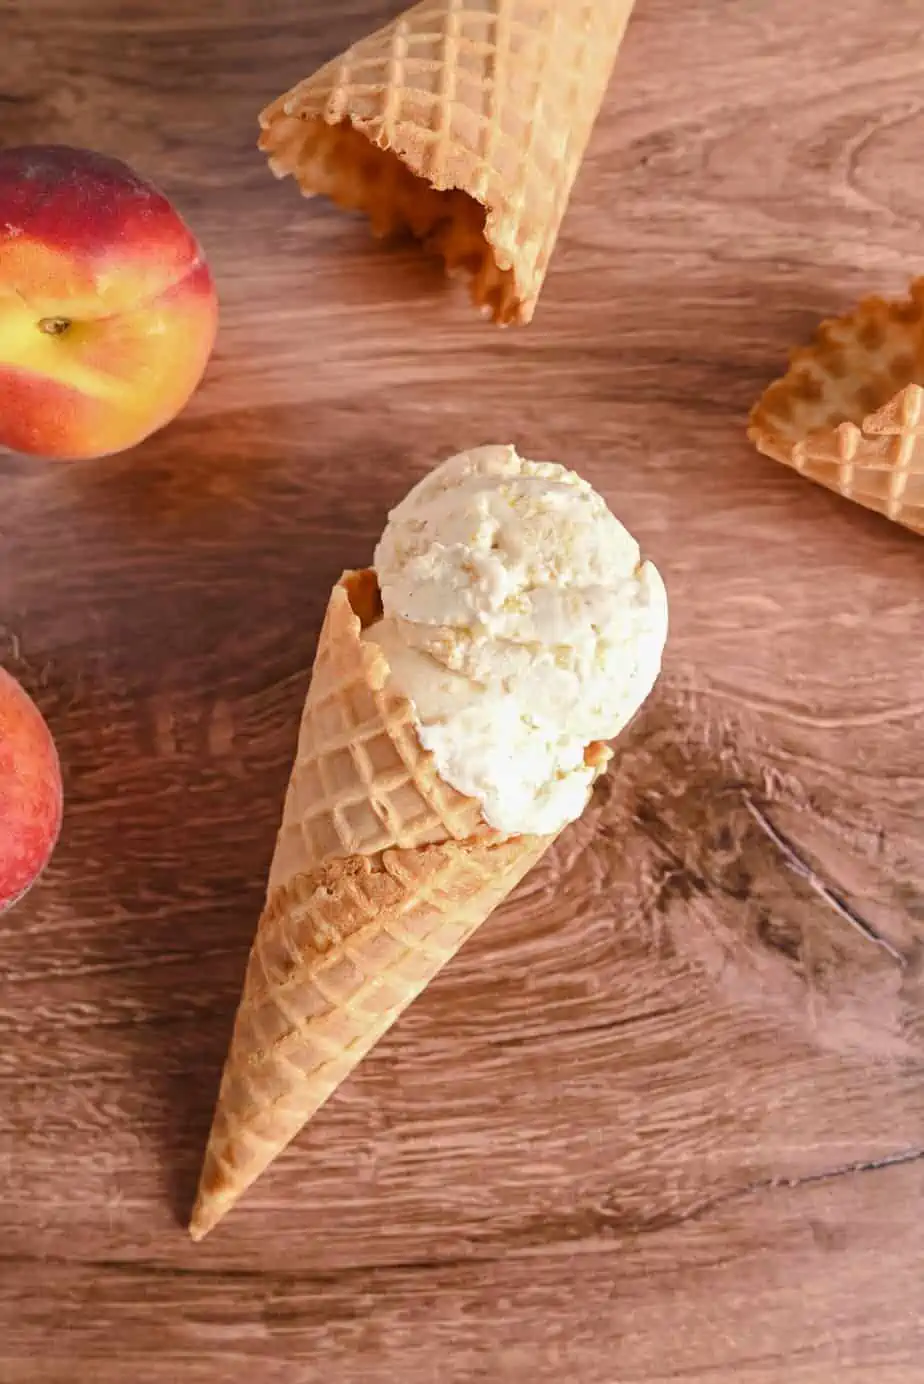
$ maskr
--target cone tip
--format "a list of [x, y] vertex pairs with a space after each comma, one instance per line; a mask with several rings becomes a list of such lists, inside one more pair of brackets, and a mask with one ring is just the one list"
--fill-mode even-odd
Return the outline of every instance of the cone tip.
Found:
[[192, 1240], [197, 1243], [202, 1241], [205, 1237], [215, 1226], [222, 1217], [227, 1208], [211, 1197], [204, 1197], [200, 1193], [194, 1206], [188, 1226], [188, 1232]]

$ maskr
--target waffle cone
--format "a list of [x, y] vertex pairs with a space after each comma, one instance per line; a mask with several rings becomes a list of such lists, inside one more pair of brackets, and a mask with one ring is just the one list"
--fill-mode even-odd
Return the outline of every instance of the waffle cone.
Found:
[[868, 297], [848, 316], [823, 322], [809, 346], [792, 351], [788, 373], [769, 387], [751, 412], [748, 434], [759, 450], [828, 488], [923, 535], [924, 531], [924, 277], [913, 281], [907, 299], [896, 301]]
[[377, 235], [407, 229], [441, 253], [448, 270], [469, 274], [473, 303], [499, 324], [531, 320], [558, 232], [635, 0], [619, 0], [424, 0], [279, 97], [261, 113], [261, 145], [276, 176], [294, 175], [304, 195], [324, 194], [343, 207], [366, 212]]
[[[411, 705], [390, 687], [388, 663], [378, 645], [361, 640], [361, 630], [381, 614], [374, 573], [348, 573], [334, 589], [322, 629], [270, 875], [267, 898], [250, 956], [190, 1227], [194, 1239], [202, 1239], [293, 1138], [419, 993], [538, 860], [553, 838], [534, 836], [503, 837], [484, 823], [479, 804], [445, 785], [416, 735]], [[609, 756], [604, 746], [589, 746], [588, 760], [601, 769]]]

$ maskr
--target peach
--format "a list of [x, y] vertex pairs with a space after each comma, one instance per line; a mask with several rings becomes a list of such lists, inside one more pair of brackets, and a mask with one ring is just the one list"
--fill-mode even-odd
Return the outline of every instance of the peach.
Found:
[[61, 460], [100, 456], [130, 448], [174, 418], [197, 388], [212, 350], [217, 326], [217, 301], [212, 277], [196, 239], [166, 197], [119, 160], [63, 146], [32, 146], [0, 150], [0, 444], [15, 451]]
[[57, 840], [61, 823], [63, 795], [58, 755], [50, 732], [40, 712], [23, 688], [4, 670], [0, 668], [0, 913], [17, 901], [35, 881], [49, 860]]

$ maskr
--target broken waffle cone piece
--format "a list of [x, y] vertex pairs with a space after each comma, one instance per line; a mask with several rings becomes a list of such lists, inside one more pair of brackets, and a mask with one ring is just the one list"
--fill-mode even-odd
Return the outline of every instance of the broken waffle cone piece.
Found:
[[803, 475], [919, 533], [924, 535], [924, 278], [915, 279], [905, 300], [864, 299], [850, 315], [822, 323], [810, 345], [792, 352], [788, 373], [769, 387], [751, 412], [748, 435], [762, 453], [793, 467]]
[[[196, 1240], [207, 1234], [341, 1084], [405, 1009], [540, 858], [552, 837], [503, 836], [485, 824], [479, 804], [446, 785], [417, 737], [411, 704], [390, 687], [388, 664], [379, 645], [362, 640], [360, 632], [382, 613], [375, 574], [347, 573], [332, 592], [316, 655], [263, 911], [250, 956], [189, 1232]], [[588, 762], [601, 771], [610, 756], [605, 745], [588, 746]]]
[[469, 275], [473, 303], [499, 324], [531, 320], [558, 232], [635, 0], [589, 4], [584, 0], [424, 0], [282, 95], [261, 113], [261, 144], [277, 177], [294, 176], [305, 196], [324, 194], [342, 207], [365, 212], [378, 236], [407, 229], [441, 255], [448, 271]]

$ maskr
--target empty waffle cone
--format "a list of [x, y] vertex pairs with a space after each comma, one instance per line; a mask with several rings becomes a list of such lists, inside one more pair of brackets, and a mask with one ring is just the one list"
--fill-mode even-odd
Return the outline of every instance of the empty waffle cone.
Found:
[[924, 277], [912, 282], [908, 299], [891, 302], [874, 296], [862, 301], [851, 315], [823, 322], [810, 345], [792, 352], [788, 373], [769, 387], [751, 412], [748, 435], [761, 452], [797, 469], [801, 474], [921, 534], [924, 528]]
[[[361, 630], [381, 614], [374, 572], [348, 573], [333, 590], [307, 697], [264, 907], [251, 953], [190, 1227], [193, 1238], [201, 1240], [294, 1137], [405, 1009], [538, 860], [553, 838], [532, 836], [503, 837], [484, 823], [479, 804], [445, 785], [416, 735], [411, 705], [389, 687], [389, 667], [379, 646], [361, 639]], [[602, 769], [610, 752], [599, 744], [588, 748], [589, 762]]]
[[304, 195], [324, 194], [343, 207], [366, 212], [377, 235], [407, 229], [441, 253], [448, 270], [470, 274], [472, 301], [499, 324], [531, 320], [558, 232], [635, 0], [424, 0], [281, 96], [261, 113], [261, 145], [276, 176], [294, 175]]

